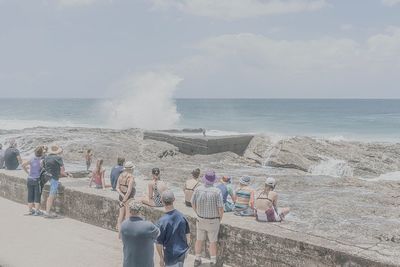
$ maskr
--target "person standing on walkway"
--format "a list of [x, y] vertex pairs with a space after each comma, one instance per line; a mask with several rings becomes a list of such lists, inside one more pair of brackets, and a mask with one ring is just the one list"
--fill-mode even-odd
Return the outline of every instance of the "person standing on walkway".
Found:
[[[43, 148], [44, 147], [40, 146], [35, 149], [34, 154], [35, 154], [33, 158], [23, 163], [22, 167], [28, 175], [27, 181], [28, 197], [28, 203], [29, 215], [39, 216], [43, 214], [40, 210], [41, 195], [40, 182], [40, 177], [42, 168], [41, 163], [43, 155]], [[35, 207], [35, 210], [32, 208]]]
[[152, 223], [141, 218], [140, 215], [144, 207], [138, 202], [129, 202], [129, 209], [130, 217], [121, 224], [120, 234], [122, 238], [123, 246], [123, 267], [154, 267], [154, 243], [161, 231]]
[[192, 206], [197, 215], [197, 221], [196, 225], [197, 231], [197, 237], [195, 245], [195, 259], [194, 266], [201, 266], [201, 256], [203, 241], [208, 237], [210, 243], [209, 248], [211, 261], [210, 265], [215, 267], [217, 256], [217, 244], [220, 225], [224, 212], [223, 198], [221, 192], [218, 188], [214, 187], [214, 183], [216, 182], [216, 175], [214, 171], [207, 171], [203, 177], [203, 185], [200, 186], [195, 190], [191, 200]]
[[118, 178], [122, 172], [123, 172], [124, 168], [123, 166], [125, 162], [125, 158], [118, 157], [117, 161], [117, 165], [113, 167], [110, 173], [110, 180], [112, 188], [112, 191], [116, 191], [117, 184]]
[[117, 183], [117, 191], [119, 195], [119, 204], [120, 210], [119, 208], [118, 224], [117, 226], [119, 231], [122, 221], [128, 217], [129, 211], [128, 207], [129, 202], [134, 199], [136, 192], [135, 186], [136, 186], [135, 180], [133, 174], [135, 167], [132, 161], [127, 161], [124, 165], [124, 169], [123, 173], [119, 177]]
[[157, 240], [157, 250], [160, 257], [160, 266], [173, 267], [183, 267], [187, 251], [189, 250], [190, 238], [190, 230], [188, 222], [181, 212], [177, 211], [174, 207], [175, 196], [172, 191], [168, 190], [162, 193], [161, 199], [165, 207], [165, 214], [160, 219], [157, 224], [160, 230], [160, 234]]
[[48, 151], [48, 155], [44, 158], [43, 163], [46, 174], [50, 176], [50, 189], [46, 204], [46, 209], [45, 218], [53, 218], [58, 216], [51, 213], [51, 209], [53, 205], [55, 199], [58, 192], [59, 184], [59, 177], [66, 176], [65, 171], [63, 160], [61, 156], [63, 151], [61, 147], [57, 145], [51, 145]]
[[22, 161], [19, 150], [17, 148], [17, 144], [15, 140], [14, 139], [10, 141], [10, 145], [9, 146], [6, 150], [4, 154], [4, 164], [6, 169], [9, 170], [16, 170], [21, 163], [22, 165]]

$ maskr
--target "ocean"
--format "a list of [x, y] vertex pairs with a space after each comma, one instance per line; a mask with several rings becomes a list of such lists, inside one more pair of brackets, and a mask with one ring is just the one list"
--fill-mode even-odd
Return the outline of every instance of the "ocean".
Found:
[[[116, 128], [133, 128], [131, 127], [158, 129], [206, 128], [209, 135], [216, 135], [240, 133], [262, 133], [279, 137], [286, 136], [306, 136], [336, 139], [353, 140], [384, 141], [395, 142], [400, 141], [400, 100], [360, 99], [170, 99], [171, 103], [163, 110], [164, 104], [157, 102], [157, 98], [153, 103], [132, 103], [137, 109], [126, 108], [126, 102], [123, 109], [119, 108], [119, 102], [106, 99], [0, 99], [0, 129], [19, 129], [39, 126], [54, 127], [60, 126], [83, 127]], [[176, 120], [169, 124], [162, 123], [170, 116], [176, 116]], [[153, 112], [154, 108], [161, 108], [161, 112]], [[144, 112], [137, 112], [138, 108]]]

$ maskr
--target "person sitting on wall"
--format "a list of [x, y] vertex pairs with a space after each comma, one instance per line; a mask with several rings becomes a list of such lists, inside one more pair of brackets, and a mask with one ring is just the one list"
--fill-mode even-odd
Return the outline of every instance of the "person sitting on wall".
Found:
[[105, 180], [105, 169], [103, 166], [103, 159], [98, 159], [96, 163], [96, 167], [95, 168], [92, 172], [92, 174], [89, 185], [90, 188], [93, 182], [94, 182], [96, 188], [105, 190], [107, 188], [105, 187], [110, 187], [110, 185], [106, 185]]
[[152, 181], [148, 183], [148, 194], [143, 197], [142, 199], [142, 203], [149, 206], [156, 207], [163, 207], [163, 205], [161, 197], [162, 193], [168, 189], [166, 183], [160, 180], [160, 169], [158, 168], [153, 168], [152, 171]]
[[276, 186], [276, 182], [274, 178], [268, 177], [265, 182], [264, 189], [256, 193], [256, 198], [255, 202], [256, 210], [256, 220], [262, 222], [281, 222], [290, 211], [290, 208], [283, 208], [278, 211], [277, 204], [278, 198], [278, 194], [274, 190]]
[[192, 207], [191, 200], [194, 191], [201, 183], [198, 179], [200, 175], [200, 169], [196, 168], [198, 169], [193, 170], [191, 174], [192, 174], [192, 178], [191, 178], [185, 182], [184, 190], [185, 200], [185, 205], [188, 207]]
[[4, 154], [4, 160], [5, 168], [8, 170], [16, 170], [22, 163], [22, 161], [19, 150], [17, 148], [17, 144], [15, 140], [16, 139], [12, 139], [9, 146], [6, 150]]
[[116, 191], [116, 189], [118, 178], [122, 172], [123, 172], [124, 168], [123, 166], [125, 162], [125, 158], [119, 157], [118, 157], [117, 161], [117, 165], [113, 167], [110, 173], [110, 180], [113, 192], [114, 191]]
[[234, 209], [235, 215], [242, 216], [254, 216], [254, 189], [250, 187], [250, 183], [251, 181], [250, 177], [242, 177], [239, 182], [239, 187], [235, 194], [236, 196], [235, 206]]
[[[235, 205], [234, 204], [236, 198], [232, 186], [232, 181], [231, 177], [225, 176], [223, 176], [220, 180], [220, 182], [215, 186], [221, 191], [223, 199], [224, 207], [224, 212], [229, 212], [233, 211]], [[232, 201], [228, 200], [228, 197], [229, 195]]]

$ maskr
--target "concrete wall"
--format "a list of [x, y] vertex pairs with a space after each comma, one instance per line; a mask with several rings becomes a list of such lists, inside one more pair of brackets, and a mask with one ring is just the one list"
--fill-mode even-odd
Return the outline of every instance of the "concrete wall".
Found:
[[182, 153], [190, 155], [198, 154], [202, 154], [204, 155], [217, 153], [230, 151], [239, 155], [243, 155], [245, 151], [253, 137], [248, 135], [236, 136], [210, 137], [198, 137], [180, 136], [171, 134], [156, 132], [144, 132], [144, 139], [149, 139], [166, 142], [176, 146], [179, 150]]
[[[277, 224], [265, 227], [267, 225], [246, 220], [250, 218], [235, 218], [243, 220], [243, 224], [234, 221], [232, 215], [226, 214], [220, 233], [220, 242], [219, 261], [232, 266], [249, 267], [272, 266], [343, 266], [348, 267], [399, 266], [378, 261], [372, 256], [360, 257], [361, 252], [349, 247], [302, 234], [293, 235], [281, 230]], [[115, 230], [118, 207], [117, 199], [88, 193], [75, 188], [62, 187], [56, 204], [58, 212], [71, 218], [108, 229]], [[21, 203], [26, 203], [26, 182], [24, 175], [14, 176], [8, 172], [0, 171], [0, 196]], [[193, 212], [183, 206], [182, 201], [177, 201], [176, 207], [187, 215], [193, 235], [195, 232], [195, 220]], [[155, 209], [147, 208], [145, 212], [146, 218], [155, 221], [163, 214], [162, 209]]]

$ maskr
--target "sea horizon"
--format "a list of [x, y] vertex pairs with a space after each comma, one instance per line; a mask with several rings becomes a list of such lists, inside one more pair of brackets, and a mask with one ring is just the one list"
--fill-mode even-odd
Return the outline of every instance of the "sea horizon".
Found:
[[400, 142], [400, 100], [396, 99], [239, 99], [222, 99], [218, 98], [208, 99], [183, 98], [169, 99], [154, 99], [150, 105], [145, 101], [132, 99], [122, 102], [99, 98], [10, 98], [6, 99], [0, 98], [0, 129], [9, 130], [38, 127], [78, 127], [119, 129], [132, 128], [154, 129], [158, 130], [192, 128], [205, 128], [210, 135], [240, 134], [245, 133], [270, 135], [280, 139], [289, 136], [306, 136], [338, 140], [350, 140], [396, 142]]

